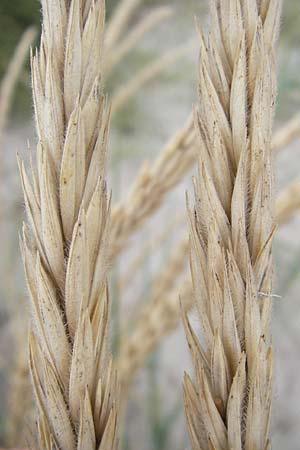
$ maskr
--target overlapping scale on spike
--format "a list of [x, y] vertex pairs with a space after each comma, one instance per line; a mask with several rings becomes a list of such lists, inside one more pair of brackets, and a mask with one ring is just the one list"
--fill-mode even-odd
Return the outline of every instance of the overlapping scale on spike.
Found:
[[26, 276], [32, 304], [32, 315], [30, 337], [30, 365], [38, 412], [37, 447], [43, 449], [75, 450], [114, 449], [116, 444], [118, 399], [117, 379], [111, 360], [108, 343], [109, 299], [106, 283], [108, 264], [109, 230], [109, 207], [105, 180], [107, 139], [111, 112], [101, 88], [101, 77], [104, 31], [105, 6], [103, 0], [42, 0], [43, 27], [40, 48], [32, 57], [32, 83], [36, 125], [38, 140], [35, 168], [28, 175], [23, 163], [19, 164], [28, 220], [23, 230], [21, 244]]
[[211, 25], [208, 33], [204, 33], [199, 25], [200, 50], [199, 67], [199, 107], [195, 114], [195, 126], [198, 131], [198, 144], [199, 171], [194, 183], [195, 205], [193, 209], [188, 205], [191, 227], [191, 271], [198, 313], [201, 321], [203, 339], [198, 340], [186, 317], [184, 321], [188, 341], [195, 369], [195, 382], [185, 376], [184, 390], [187, 418], [193, 450], [267, 450], [270, 444], [269, 429], [272, 398], [272, 356], [269, 325], [272, 300], [272, 240], [274, 233], [273, 180], [273, 168], [271, 152], [271, 137], [276, 95], [275, 65], [274, 48], [277, 40], [280, 18], [280, 0], [210, 0]]

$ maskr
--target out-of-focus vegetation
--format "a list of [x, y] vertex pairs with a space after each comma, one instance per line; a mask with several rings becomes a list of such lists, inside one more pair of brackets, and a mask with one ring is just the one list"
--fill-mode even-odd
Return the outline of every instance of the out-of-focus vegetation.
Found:
[[37, 0], [21, 0], [17, 1], [5, 0], [1, 0], [0, 5], [0, 25], [2, 38], [0, 42], [0, 76], [2, 76], [12, 55], [14, 49], [24, 30], [31, 25], [35, 24], [38, 25], [40, 20], [39, 14], [39, 10], [37, 7]]
[[[20, 0], [16, 1], [6, 0], [1, 0], [0, 5], [0, 27], [1, 31], [0, 50], [0, 79], [2, 78], [16, 46], [21, 36], [25, 29], [34, 24], [39, 25], [40, 18], [39, 11], [37, 7], [37, 0]], [[14, 115], [14, 121], [17, 117], [22, 119], [27, 116], [30, 109], [31, 102], [29, 88], [29, 62], [27, 64], [17, 86], [17, 91], [13, 100], [12, 111]]]
[[300, 34], [300, 25], [299, 27], [300, 19], [300, 4], [299, 0], [284, 0], [284, 6], [283, 13], [284, 11], [283, 21], [281, 43], [284, 43], [290, 47], [299, 50]]

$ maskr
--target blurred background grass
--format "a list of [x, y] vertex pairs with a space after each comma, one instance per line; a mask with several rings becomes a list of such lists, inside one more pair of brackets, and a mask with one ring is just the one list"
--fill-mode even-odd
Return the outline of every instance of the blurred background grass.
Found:
[[[125, 196], [137, 170], [145, 159], [152, 160], [172, 133], [183, 124], [196, 98], [197, 51], [167, 70], [164, 74], [143, 89], [112, 119], [110, 182], [114, 200]], [[3, 150], [5, 173], [4, 199], [6, 214], [6, 225], [3, 231], [0, 265], [1, 270], [0, 297], [0, 444], [4, 444], [9, 387], [12, 375], [9, 371], [18, 345], [11, 340], [11, 333], [4, 331], [13, 315], [25, 322], [26, 300], [18, 244], [18, 236], [23, 214], [15, 157], [16, 151], [25, 151], [27, 138], [34, 147], [34, 127], [32, 123], [32, 104], [30, 90], [29, 62], [22, 73], [16, 88]], [[300, 390], [298, 376], [300, 369], [300, 214], [280, 230], [276, 241], [277, 291], [283, 297], [275, 304], [274, 321], [274, 335], [276, 343], [278, 373], [276, 383], [274, 415], [274, 449], [294, 450], [299, 447], [300, 435]], [[146, 366], [138, 375], [131, 391], [124, 447], [128, 449], [157, 450], [186, 448], [187, 442], [182, 411], [181, 388], [182, 372], [190, 367], [182, 329], [164, 341], [162, 346], [149, 360]], [[164, 1], [144, 0], [133, 21], [145, 14], [152, 6], [171, 5], [175, 7], [175, 16], [143, 39], [129, 57], [120, 63], [107, 83], [107, 90], [111, 93], [155, 57], [195, 36], [193, 17], [196, 13], [205, 22], [206, 0]], [[155, 239], [156, 234], [169, 217], [184, 210], [184, 190], [190, 186], [188, 178], [169, 195], [167, 204], [133, 240], [134, 250], [126, 253], [116, 266], [111, 280], [115, 311], [115, 325], [119, 316], [139, 308], [139, 300], [146, 298], [154, 277], [163, 267], [178, 238], [177, 234], [170, 236], [160, 252], [155, 252], [145, 259], [129, 291], [119, 292], [118, 279], [122, 274], [123, 267], [138, 250], [145, 240]], [[279, 58], [279, 93], [276, 123], [280, 124], [300, 110], [300, 0], [285, 0]], [[24, 29], [33, 24], [39, 27], [40, 15], [38, 0], [0, 0], [0, 79], [3, 74]], [[279, 188], [300, 175], [300, 145], [299, 141], [280, 153], [277, 162]], [[110, 16], [119, 0], [107, 0], [107, 15]], [[117, 349], [119, 334], [115, 333], [114, 343]]]

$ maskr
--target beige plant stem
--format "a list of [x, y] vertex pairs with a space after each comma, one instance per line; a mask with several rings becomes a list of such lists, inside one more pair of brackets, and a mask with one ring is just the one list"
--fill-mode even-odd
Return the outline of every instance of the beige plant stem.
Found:
[[105, 173], [106, 147], [109, 123], [109, 110], [101, 90], [102, 50], [105, 10], [104, 1], [74, 0], [42, 0], [43, 30], [40, 49], [32, 58], [32, 84], [38, 140], [36, 170], [32, 167], [28, 176], [22, 163], [20, 169], [28, 221], [23, 230], [22, 239], [22, 251], [27, 282], [31, 300], [31, 325], [29, 344], [29, 363], [38, 414], [35, 447], [44, 450], [94, 450], [115, 449], [117, 437], [118, 387], [108, 344], [109, 308], [106, 280], [108, 267], [109, 211], [106, 192]]
[[33, 41], [36, 35], [36, 29], [32, 27], [26, 30], [22, 36], [16, 48], [13, 56], [9, 64], [5, 74], [1, 81], [0, 88], [0, 149], [2, 146], [3, 134], [7, 121], [11, 104], [12, 97], [15, 86], [18, 79], [26, 58], [29, 53], [29, 48]]
[[194, 381], [186, 374], [184, 382], [185, 407], [192, 450], [268, 450], [271, 446], [269, 433], [272, 401], [273, 369], [269, 324], [272, 305], [272, 239], [274, 234], [273, 177], [271, 142], [276, 90], [274, 52], [280, 21], [280, 2], [276, 0], [261, 1], [211, 0], [211, 25], [209, 33], [205, 37], [200, 30], [199, 107], [196, 117], [199, 143], [198, 151], [199, 169], [195, 183], [195, 205], [192, 211], [188, 205], [191, 227], [191, 271], [196, 305], [202, 328], [201, 343], [184, 314], [184, 322], [195, 373]]
[[119, 4], [114, 12], [112, 17], [108, 24], [106, 29], [105, 42], [105, 46], [107, 51], [109, 51], [113, 48], [120, 37], [124, 32], [133, 14], [139, 5], [143, 0], [120, 0]]
[[133, 96], [139, 92], [141, 88], [170, 68], [170, 66], [174, 64], [188, 53], [192, 49], [193, 44], [189, 42], [167, 52], [148, 64], [124, 85], [119, 88], [112, 98], [112, 114], [118, 112]]
[[108, 51], [105, 60], [105, 71], [107, 77], [111, 72], [120, 61], [124, 59], [124, 58], [141, 39], [143, 37], [152, 30], [159, 24], [164, 21], [172, 15], [173, 11], [170, 7], [163, 6], [158, 8], [154, 9], [148, 14], [136, 25], [130, 30], [125, 38], [118, 44], [114, 46], [113, 51]]

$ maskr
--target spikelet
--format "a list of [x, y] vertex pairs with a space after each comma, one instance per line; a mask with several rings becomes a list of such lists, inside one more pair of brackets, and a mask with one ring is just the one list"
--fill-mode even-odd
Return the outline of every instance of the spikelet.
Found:
[[191, 226], [191, 272], [198, 313], [201, 320], [204, 345], [200, 343], [184, 314], [184, 323], [195, 371], [195, 382], [185, 375], [184, 391], [187, 420], [193, 449], [240, 450], [265, 450], [269, 448], [269, 432], [272, 395], [272, 352], [269, 327], [272, 299], [272, 259], [271, 246], [274, 233], [273, 170], [271, 151], [272, 124], [276, 94], [274, 59], [274, 46], [277, 39], [280, 17], [280, 0], [255, 1], [245, 0], [211, 0], [211, 29], [206, 38], [200, 29], [199, 108], [195, 119], [199, 142], [199, 171], [195, 183], [195, 206], [193, 210], [188, 206]]
[[31, 299], [32, 313], [29, 342], [29, 364], [38, 412], [36, 448], [68, 450], [114, 449], [116, 445], [118, 397], [117, 381], [108, 346], [109, 304], [106, 280], [108, 264], [109, 214], [105, 178], [106, 147], [109, 124], [109, 109], [101, 90], [102, 49], [105, 11], [104, 1], [74, 0], [67, 2], [63, 0], [42, 0], [43, 30], [40, 48], [32, 58], [32, 83], [38, 141], [36, 161], [37, 168], [32, 167], [29, 177], [23, 163], [19, 163], [28, 221], [23, 230], [21, 244], [27, 282]]

